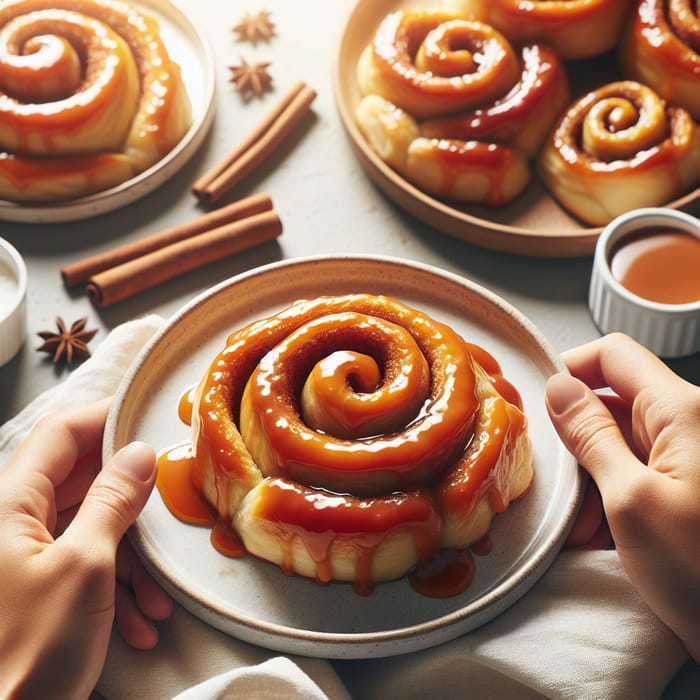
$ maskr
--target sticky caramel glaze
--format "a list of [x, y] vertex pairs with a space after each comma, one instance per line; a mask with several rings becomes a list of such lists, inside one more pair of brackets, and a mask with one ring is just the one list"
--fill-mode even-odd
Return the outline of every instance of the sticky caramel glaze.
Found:
[[70, 194], [77, 183], [84, 183], [84, 189], [100, 190], [116, 181], [122, 181], [133, 175], [133, 169], [125, 156], [121, 154], [101, 154], [67, 157], [58, 159], [44, 158], [28, 158], [0, 152], [0, 181], [6, 179], [18, 193], [17, 199], [22, 200], [21, 192], [28, 191], [38, 182], [45, 181], [54, 192], [65, 190]]
[[[278, 387], [293, 404], [286, 405], [274, 395], [266, 392], [265, 381], [260, 382], [252, 413], [252, 425], [263, 426], [273, 438], [257, 433], [252, 438], [269, 441], [256, 449], [255, 461], [265, 475], [281, 475], [355, 495], [374, 495], [394, 489], [410, 489], [443, 469], [463, 449], [470, 437], [474, 414], [477, 407], [472, 360], [461, 338], [448, 327], [407, 306], [386, 297], [359, 294], [297, 302], [280, 313], [247, 326], [229, 337], [226, 347], [212, 363], [200, 385], [193, 415], [193, 440], [199, 473], [208, 466], [224, 480], [236, 479], [247, 473], [250, 457], [249, 448], [239, 432], [239, 408], [246, 384], [262, 358], [296, 330], [320, 317], [337, 313], [351, 312], [389, 321], [405, 328], [412, 336], [427, 361], [430, 372], [430, 392], [419, 415], [402, 430], [389, 435], [356, 440], [341, 439], [310, 429], [300, 418], [298, 394], [301, 390], [299, 379], [304, 364], [310, 369], [301, 352], [289, 368], [296, 383], [280, 378]], [[333, 342], [328, 334], [322, 334], [315, 343]]]
[[530, 168], [526, 151], [500, 144], [452, 139], [434, 139], [420, 136], [419, 125], [413, 117], [380, 95], [370, 94], [361, 99], [356, 112], [359, 127], [371, 147], [387, 164], [425, 193], [440, 198], [498, 206], [508, 203], [526, 187], [530, 180]]
[[451, 116], [425, 120], [420, 125], [421, 135], [430, 138], [446, 138], [504, 143], [521, 148], [531, 157], [535, 155], [542, 142], [570, 100], [568, 80], [561, 60], [553, 50], [544, 45], [532, 44], [522, 48], [521, 53], [522, 72], [519, 80], [506, 94], [487, 104]]
[[239, 535], [233, 526], [223, 519], [219, 518], [212, 529], [211, 536], [211, 541], [212, 545], [218, 552], [227, 557], [236, 558], [245, 556], [247, 552], [243, 543]]
[[[10, 96], [20, 99], [24, 102], [42, 102], [58, 100], [78, 89], [82, 80], [82, 69], [80, 57], [66, 38], [47, 34], [32, 37], [33, 29], [27, 37], [16, 36], [22, 32], [15, 32], [10, 41], [5, 42], [0, 34], [0, 52], [2, 69], [0, 73], [0, 90]], [[31, 82], [26, 79], [27, 56], [31, 57], [35, 69]]]
[[486, 556], [491, 553], [493, 548], [493, 544], [489, 536], [485, 536], [479, 540], [471, 545], [470, 548], [471, 552], [472, 552], [478, 556]]
[[188, 425], [192, 425], [192, 412], [197, 389], [197, 385], [194, 385], [185, 391], [182, 395], [178, 403], [178, 416], [182, 422]]
[[[487, 25], [462, 19], [459, 15], [435, 10], [407, 10], [389, 14], [381, 23], [375, 35], [368, 54], [361, 62], [359, 78], [365, 94], [381, 94], [395, 104], [419, 118], [440, 115], [468, 108], [503, 95], [517, 82], [519, 74], [518, 60], [511, 46], [501, 34]], [[420, 46], [436, 40], [449, 49], [449, 55], [445, 56], [445, 50], [437, 52]], [[424, 60], [424, 69], [415, 63], [417, 57]]]
[[529, 160], [523, 151], [506, 145], [474, 141], [463, 141], [456, 139], [433, 139], [419, 138], [414, 141], [409, 150], [406, 172], [407, 176], [423, 190], [438, 197], [456, 201], [477, 201], [482, 204], [493, 207], [505, 205], [514, 199], [530, 182]]
[[211, 528], [211, 543], [218, 552], [229, 557], [239, 557], [245, 555], [245, 549], [238, 535], [230, 524], [218, 516], [194, 484], [192, 477], [194, 462], [191, 452], [191, 444], [187, 442], [176, 445], [158, 454], [158, 470], [156, 486], [166, 506], [175, 517], [186, 523]]
[[481, 409], [487, 416], [486, 420], [482, 421], [463, 459], [437, 485], [434, 491], [441, 510], [446, 513], [458, 513], [463, 516], [468, 514], [470, 509], [468, 504], [474, 504], [483, 493], [488, 495], [490, 509], [496, 513], [504, 511], [509, 502], [508, 489], [508, 474], [504, 474], [497, 468], [508, 443], [513, 441], [524, 429], [524, 416], [501, 397], [491, 397], [486, 401], [491, 404]]
[[596, 162], [596, 169], [623, 167], [622, 158], [626, 163], [636, 158], [642, 161], [652, 149], [659, 153], [670, 132], [665, 104], [652, 90], [633, 81], [619, 81], [594, 90], [575, 102], [562, 118], [554, 137], [561, 150], [565, 150], [564, 159], [573, 166], [577, 162], [585, 163]]
[[700, 120], [700, 24], [695, 13], [681, 4], [664, 0], [641, 0], [636, 7], [623, 35], [620, 51], [620, 65], [624, 76], [649, 85], [668, 101], [689, 111], [696, 120]]
[[465, 346], [472, 356], [477, 364], [485, 371], [489, 379], [498, 393], [502, 395], [507, 401], [523, 411], [523, 403], [521, 395], [514, 385], [508, 380], [504, 376], [500, 365], [494, 356], [482, 347], [471, 342], [465, 341]]
[[440, 541], [441, 523], [427, 492], [394, 493], [383, 498], [358, 499], [347, 495], [335, 494], [305, 487], [297, 483], [278, 478], [268, 478], [258, 488], [260, 493], [251, 515], [272, 527], [283, 550], [281, 568], [288, 574], [295, 573], [293, 545], [295, 540], [300, 540], [315, 565], [317, 582], [326, 583], [334, 580], [333, 563], [333, 549], [351, 549], [356, 569], [353, 585], [359, 593], [370, 593], [375, 578], [372, 570], [377, 550], [387, 539], [406, 532], [414, 544], [418, 561], [428, 561], [437, 554]]
[[[419, 414], [430, 392], [430, 372], [427, 362], [409, 332], [400, 326], [365, 315], [346, 312], [342, 314], [332, 314], [310, 322], [291, 335], [264, 358], [251, 378], [249, 386], [265, 384], [265, 394], [273, 394], [280, 403], [291, 403], [293, 389], [303, 383], [301, 395], [302, 418], [309, 427], [337, 437], [352, 439], [392, 433], [401, 430]], [[317, 338], [328, 338], [329, 342], [316, 347]], [[280, 387], [280, 375], [287, 374], [284, 385]], [[257, 411], [265, 411], [259, 405]]]
[[419, 564], [409, 575], [410, 584], [418, 593], [435, 598], [445, 598], [457, 595], [465, 591], [472, 582], [475, 571], [474, 561], [469, 551], [464, 549], [444, 549], [429, 561]]
[[213, 526], [216, 520], [215, 512], [194, 484], [192, 476], [194, 462], [191, 449], [190, 441], [173, 446], [163, 451], [158, 454], [158, 471], [156, 481], [156, 485], [166, 506], [176, 517], [184, 522], [197, 525]]
[[[253, 372], [241, 402], [241, 433], [256, 462], [265, 475], [286, 475], [303, 483], [358, 495], [382, 494], [394, 488], [405, 489], [429, 481], [460, 454], [469, 438], [475, 407], [473, 369], [458, 336], [443, 329], [434, 331], [442, 336], [433, 351], [430, 371], [412, 336], [400, 326], [362, 314], [343, 312], [312, 320], [287, 337], [264, 357]], [[361, 426], [353, 431], [349, 423], [344, 424], [341, 438], [314, 430], [299, 416], [298, 399], [299, 387], [314, 365], [325, 356], [343, 348], [353, 348], [375, 358], [383, 369], [384, 381], [374, 392], [354, 396], [375, 430], [374, 437], [367, 437]], [[330, 413], [342, 414], [346, 396], [328, 393], [318, 398], [328, 402]], [[430, 373], [442, 379], [430, 384]]]

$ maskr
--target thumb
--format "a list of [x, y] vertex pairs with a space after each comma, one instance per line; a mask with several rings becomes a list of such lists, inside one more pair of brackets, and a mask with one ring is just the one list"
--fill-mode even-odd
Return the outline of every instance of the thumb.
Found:
[[616, 421], [601, 399], [581, 381], [567, 374], [556, 374], [549, 378], [545, 387], [545, 399], [548, 412], [556, 431], [567, 448], [591, 475], [602, 493], [614, 487], [614, 482], [628, 479], [631, 470], [640, 464], [631, 451]]
[[73, 536], [90, 538], [85, 541], [103, 542], [116, 549], [125, 532], [134, 522], [145, 505], [154, 484], [156, 472], [156, 458], [153, 449], [147, 444], [140, 442], [133, 442], [118, 451], [102, 469], [91, 485], [76, 516], [69, 527]]

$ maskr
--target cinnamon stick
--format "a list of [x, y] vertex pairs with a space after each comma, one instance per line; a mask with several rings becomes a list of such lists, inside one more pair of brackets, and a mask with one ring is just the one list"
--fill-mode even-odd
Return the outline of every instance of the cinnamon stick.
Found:
[[192, 221], [172, 227], [166, 230], [65, 266], [60, 270], [64, 284], [68, 289], [85, 282], [98, 273], [180, 241], [226, 224], [235, 222], [255, 214], [272, 209], [272, 202], [268, 194], [260, 193], [240, 200], [204, 215]]
[[288, 134], [306, 113], [316, 96], [316, 92], [301, 80], [287, 93], [280, 100], [257, 127], [246, 136], [233, 150], [228, 153], [220, 163], [191, 186], [193, 192], [204, 204], [212, 204], [216, 202], [265, 160], [283, 141]]
[[212, 262], [275, 239], [283, 232], [281, 222], [275, 211], [266, 211], [177, 242], [93, 275], [88, 281], [86, 289], [91, 300], [97, 307], [105, 307], [133, 296], [166, 281]]

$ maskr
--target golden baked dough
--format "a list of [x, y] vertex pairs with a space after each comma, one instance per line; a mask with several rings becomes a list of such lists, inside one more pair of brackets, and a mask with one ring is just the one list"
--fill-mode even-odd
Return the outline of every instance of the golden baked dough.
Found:
[[177, 65], [171, 60], [161, 38], [158, 22], [126, 4], [113, 0], [7, 0], [0, 5], [0, 149], [5, 152], [0, 162], [0, 198], [18, 202], [38, 202], [71, 199], [114, 186], [153, 165], [175, 146], [191, 126], [191, 106]]
[[648, 85], [671, 104], [687, 109], [696, 121], [700, 119], [700, 22], [696, 13], [690, 9], [687, 3], [679, 3], [668, 0], [641, 0], [635, 9], [625, 31], [620, 52], [620, 64], [624, 76]]
[[429, 316], [388, 297], [359, 294], [298, 301], [279, 313], [233, 332], [198, 386], [192, 412], [194, 482], [223, 519], [232, 523], [248, 551], [285, 569], [321, 581], [350, 581], [361, 591], [375, 582], [398, 578], [445, 547], [465, 548], [485, 536], [493, 516], [528, 489], [533, 476], [527, 424], [516, 393], [502, 377], [496, 360]]
[[538, 163], [538, 170], [545, 185], [561, 204], [584, 222], [595, 225], [604, 225], [617, 216], [634, 208], [662, 205], [683, 194], [700, 180], [700, 133], [696, 124], [686, 110], [669, 105], [648, 87], [633, 81], [620, 81], [608, 84], [587, 94], [575, 102], [562, 118], [542, 150]]
[[529, 0], [525, 3], [521, 0], [446, 0], [445, 8], [490, 24], [502, 32], [512, 41], [520, 44], [535, 41], [547, 43], [564, 59], [587, 59], [616, 48], [633, 0]]
[[380, 158], [422, 191], [437, 197], [464, 202], [469, 201], [494, 206], [506, 204], [516, 197], [529, 184], [531, 176], [528, 158], [524, 151], [505, 145], [479, 141], [442, 138], [428, 138], [421, 136], [419, 124], [409, 114], [378, 95], [369, 95], [359, 103], [356, 113], [357, 121], [370, 146]]
[[530, 161], [569, 100], [568, 78], [559, 57], [548, 47], [534, 44], [515, 49], [502, 34], [484, 23], [466, 20], [454, 14], [435, 10], [415, 10], [391, 13], [382, 21], [373, 39], [362, 54], [358, 66], [358, 82], [364, 96], [356, 110], [357, 125], [380, 158], [423, 192], [448, 200], [479, 203], [495, 207], [509, 203], [522, 192], [531, 180]]

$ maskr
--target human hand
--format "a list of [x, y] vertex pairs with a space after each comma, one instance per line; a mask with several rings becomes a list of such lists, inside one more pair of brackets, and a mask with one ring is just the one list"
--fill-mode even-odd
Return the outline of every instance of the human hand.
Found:
[[[607, 522], [621, 561], [632, 582], [651, 609], [675, 632], [695, 659], [700, 659], [700, 456], [700, 389], [677, 376], [659, 359], [627, 336], [612, 334], [562, 354], [572, 375], [558, 374], [548, 380], [545, 391], [547, 408], [554, 426], [566, 446], [593, 478], [600, 492]], [[615, 396], [601, 396], [592, 390], [610, 388]]]
[[157, 641], [157, 632], [151, 621], [167, 618], [171, 610], [171, 601], [142, 568], [123, 536], [144, 506], [155, 480], [156, 467], [153, 449], [139, 442], [128, 445], [100, 470], [101, 441], [110, 400], [40, 420], [0, 474], [0, 620], [0, 696], [69, 698], [88, 697], [103, 667], [113, 622], [127, 642], [138, 648], [151, 648]]

